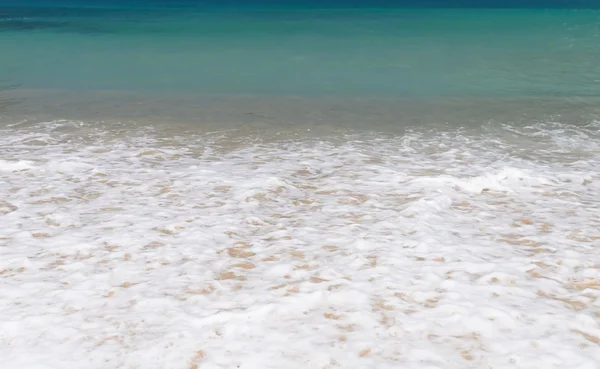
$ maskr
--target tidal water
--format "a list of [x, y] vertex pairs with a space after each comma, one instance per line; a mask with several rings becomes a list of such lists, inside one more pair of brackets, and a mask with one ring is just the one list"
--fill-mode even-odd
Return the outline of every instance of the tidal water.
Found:
[[592, 1], [490, 1], [480, 8], [481, 1], [344, 2], [56, 1], [0, 1], [0, 355], [4, 368], [245, 369], [317, 368], [472, 369], [596, 369], [600, 363], [600, 12]]

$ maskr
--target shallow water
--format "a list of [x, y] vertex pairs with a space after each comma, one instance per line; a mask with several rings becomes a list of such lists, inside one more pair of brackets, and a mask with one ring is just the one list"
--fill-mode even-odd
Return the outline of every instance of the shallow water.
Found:
[[285, 94], [353, 96], [401, 96], [405, 97], [454, 96], [597, 96], [599, 89], [599, 65], [600, 10], [587, 9], [335, 9], [252, 7], [208, 9], [204, 6], [162, 7], [125, 6], [85, 7], [80, 4], [60, 7], [38, 6], [4, 7], [0, 19], [0, 43], [4, 52], [0, 64], [0, 80], [27, 89], [108, 90], [214, 93]]
[[485, 365], [494, 368], [593, 368], [598, 363], [600, 256], [599, 209], [600, 159], [598, 123], [577, 127], [560, 123], [538, 123], [527, 127], [503, 126], [504, 138], [495, 130], [475, 135], [457, 130], [434, 132], [415, 129], [402, 135], [336, 133], [327, 137], [270, 137], [259, 130], [241, 135], [236, 131], [178, 135], [145, 126], [89, 124], [65, 121], [5, 128], [0, 136], [1, 217], [2, 331], [2, 357], [16, 367], [27, 368], [44, 361], [50, 368], [84, 364], [91, 368], [234, 367], [254, 368], [307, 367], [473, 368]]
[[55, 7], [0, 8], [0, 167], [0, 356], [7, 367], [22, 368], [366, 368], [596, 368], [600, 360], [600, 149], [597, 53], [598, 13], [592, 10], [486, 10], [352, 9], [220, 9], [160, 5], [150, 6]]

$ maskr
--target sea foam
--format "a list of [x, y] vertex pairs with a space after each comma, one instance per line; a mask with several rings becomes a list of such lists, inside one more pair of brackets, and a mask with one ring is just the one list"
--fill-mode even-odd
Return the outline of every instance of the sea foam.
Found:
[[[4, 128], [0, 136], [0, 354], [6, 367], [19, 368], [270, 368], [595, 368], [600, 360], [600, 263], [600, 149], [596, 126], [504, 127], [504, 135], [412, 131], [400, 136], [350, 133], [334, 138], [302, 137], [270, 140], [227, 133], [166, 135], [152, 128], [115, 135], [110, 127], [66, 122]], [[588, 150], [573, 160], [572, 139]]]

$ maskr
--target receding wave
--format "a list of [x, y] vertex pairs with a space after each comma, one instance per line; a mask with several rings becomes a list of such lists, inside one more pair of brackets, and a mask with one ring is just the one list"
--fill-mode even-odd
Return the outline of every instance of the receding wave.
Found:
[[[41, 123], [16, 122], [0, 132], [0, 246], [0, 282], [4, 297], [0, 315], [19, 317], [21, 326], [7, 320], [0, 322], [0, 356], [14, 367], [23, 367], [25, 360], [47, 360], [64, 365], [89, 362], [91, 368], [144, 366], [150, 368], [200, 366], [257, 368], [268, 361], [274, 367], [325, 367], [330, 364], [353, 368], [363, 361], [375, 365], [400, 362], [412, 367], [440, 368], [489, 365], [503, 367], [507, 361], [505, 349], [525, 367], [549, 367], [557, 363], [556, 343], [564, 355], [576, 355], [577, 361], [562, 361], [561, 367], [593, 367], [600, 359], [597, 348], [600, 257], [599, 239], [600, 139], [596, 121], [580, 127], [556, 122], [504, 127], [494, 133], [469, 134], [455, 128], [431, 133], [416, 128], [401, 135], [358, 134], [350, 132], [330, 138], [241, 135], [234, 131], [165, 133], [156, 128], [121, 124], [107, 125], [68, 121]], [[587, 152], [573, 161], [578, 146]], [[41, 312], [52, 315], [51, 323], [41, 319]]]

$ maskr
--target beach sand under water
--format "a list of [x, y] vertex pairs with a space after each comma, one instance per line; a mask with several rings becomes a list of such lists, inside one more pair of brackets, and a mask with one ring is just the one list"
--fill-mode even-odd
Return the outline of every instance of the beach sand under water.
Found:
[[575, 125], [556, 121], [532, 122], [528, 125], [482, 124], [476, 129], [449, 127], [405, 127], [403, 133], [326, 127], [308, 123], [301, 128], [252, 126], [215, 130], [186, 125], [61, 120], [44, 122], [22, 122], [4, 126], [0, 132], [0, 210], [1, 356], [14, 368], [87, 368], [361, 368], [365, 367], [392, 368], [595, 368], [600, 360], [600, 211], [600, 142], [598, 121]]

